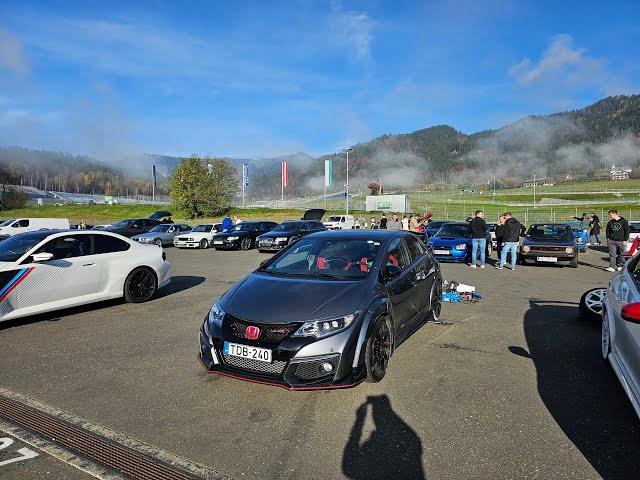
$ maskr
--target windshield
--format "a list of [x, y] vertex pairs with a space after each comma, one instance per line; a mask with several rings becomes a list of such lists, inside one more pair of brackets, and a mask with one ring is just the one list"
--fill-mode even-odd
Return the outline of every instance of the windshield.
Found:
[[173, 226], [171, 225], [166, 225], [162, 224], [164, 225], [158, 225], [149, 231], [151, 232], [166, 232]]
[[371, 240], [359, 239], [355, 240], [322, 238], [305, 238], [297, 243], [294, 248], [287, 250], [276, 260], [260, 270], [267, 272], [286, 276], [323, 277], [340, 280], [357, 279], [365, 277], [372, 268], [380, 250], [380, 242]]
[[581, 232], [584, 228], [581, 226], [576, 224], [572, 224], [571, 227], [572, 231], [577, 232]]
[[0, 227], [8, 226], [9, 225], [14, 222], [14, 219], [8, 219], [1, 223], [0, 222]]
[[134, 220], [123, 220], [111, 225], [115, 228], [122, 228], [127, 227], [131, 225], [136, 221]]
[[199, 225], [194, 228], [193, 231], [194, 232], [210, 232], [213, 227], [213, 225], [208, 224], [202, 224], [204, 225]]
[[236, 231], [247, 231], [252, 229], [255, 225], [250, 223], [242, 222], [235, 226], [233, 230]]
[[50, 233], [36, 232], [32, 233], [17, 235], [0, 242], [0, 261], [7, 262], [12, 262], [16, 261], [42, 240], [47, 237]]
[[568, 242], [572, 241], [572, 237], [565, 225], [551, 225], [539, 224], [537, 225], [532, 225], [527, 232], [526, 237], [534, 241], [543, 241]]
[[427, 226], [428, 229], [436, 230], [446, 223], [447, 222], [438, 221], [435, 221], [428, 223]]
[[280, 224], [275, 227], [272, 231], [277, 232], [292, 232], [297, 230], [299, 226], [299, 224], [295, 222], [286, 222]]
[[437, 232], [434, 236], [441, 237], [470, 237], [470, 232], [468, 224], [453, 224], [444, 224]]
[[331, 216], [326, 220], [329, 222], [339, 222], [341, 221], [341, 217], [339, 216]]

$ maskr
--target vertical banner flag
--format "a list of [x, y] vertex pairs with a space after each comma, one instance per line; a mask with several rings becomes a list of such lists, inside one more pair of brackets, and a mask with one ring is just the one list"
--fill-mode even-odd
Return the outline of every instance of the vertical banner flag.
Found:
[[249, 165], [245, 163], [244, 165], [243, 163], [243, 179], [242, 179], [244, 188], [249, 186], [248, 167]]
[[325, 182], [324, 186], [327, 187], [331, 187], [333, 182], [332, 181], [332, 160], [325, 160]]
[[152, 167], [152, 180], [154, 188], [157, 186], [156, 166], [154, 164]]
[[288, 162], [283, 160], [281, 169], [282, 183], [282, 187], [288, 187]]

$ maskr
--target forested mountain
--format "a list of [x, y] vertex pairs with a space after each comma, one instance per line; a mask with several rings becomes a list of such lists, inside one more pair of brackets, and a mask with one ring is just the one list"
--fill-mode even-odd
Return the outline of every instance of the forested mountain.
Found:
[[[609, 97], [585, 108], [550, 115], [528, 116], [496, 130], [488, 130], [468, 135], [448, 125], [440, 125], [405, 134], [388, 134], [353, 146], [350, 155], [350, 183], [353, 189], [365, 190], [368, 183], [380, 179], [387, 189], [403, 186], [417, 187], [437, 183], [484, 183], [492, 178], [517, 180], [527, 178], [534, 172], [540, 176], [591, 175], [614, 164], [634, 167], [640, 165], [640, 95]], [[89, 157], [11, 147], [0, 148], [0, 162], [18, 182], [49, 190], [61, 190], [85, 193], [150, 194], [151, 165], [157, 165], [159, 182], [158, 194], [166, 188], [165, 180], [180, 160], [172, 156], [149, 155], [108, 164]], [[334, 184], [330, 191], [343, 189], [346, 171], [345, 152], [314, 158], [300, 153], [265, 159], [228, 159], [237, 167], [239, 177], [242, 163], [249, 163], [250, 181], [248, 196], [255, 198], [278, 196], [280, 191], [280, 161], [289, 161], [289, 180], [288, 195], [314, 195], [323, 191], [324, 160], [333, 159]]]

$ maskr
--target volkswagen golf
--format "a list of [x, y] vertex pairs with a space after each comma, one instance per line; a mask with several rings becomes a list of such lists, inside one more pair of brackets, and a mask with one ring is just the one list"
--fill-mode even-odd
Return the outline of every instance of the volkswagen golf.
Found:
[[394, 350], [429, 319], [440, 317], [442, 280], [439, 265], [420, 239], [409, 232], [377, 230], [346, 230], [313, 233], [288, 246], [222, 295], [207, 313], [201, 326], [199, 359], [209, 372], [296, 390], [352, 387], [364, 380], [376, 382], [383, 378]]

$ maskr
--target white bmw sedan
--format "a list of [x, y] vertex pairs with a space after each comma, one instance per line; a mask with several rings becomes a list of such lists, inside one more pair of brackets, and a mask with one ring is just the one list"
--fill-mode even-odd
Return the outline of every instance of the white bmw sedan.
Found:
[[604, 359], [609, 361], [622, 386], [627, 394], [636, 412], [640, 416], [640, 263], [640, 255], [629, 260], [621, 271], [613, 277], [603, 301], [602, 318], [602, 355]]
[[0, 321], [18, 318], [104, 300], [123, 297], [128, 302], [138, 303], [148, 301], [157, 290], [170, 282], [170, 266], [162, 249], [154, 245], [141, 245], [127, 238], [107, 232], [95, 231], [38, 231], [15, 235], [0, 243]]

